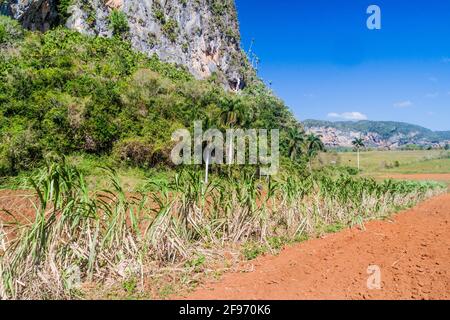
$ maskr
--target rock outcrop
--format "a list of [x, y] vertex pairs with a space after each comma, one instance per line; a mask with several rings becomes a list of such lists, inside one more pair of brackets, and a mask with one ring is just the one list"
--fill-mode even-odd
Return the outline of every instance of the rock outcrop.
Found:
[[123, 19], [127, 25], [126, 30], [121, 36], [129, 40], [134, 48], [149, 55], [157, 54], [163, 61], [176, 63], [185, 66], [197, 79], [203, 79], [215, 74], [227, 89], [236, 90], [243, 88], [250, 77], [254, 76], [245, 54], [240, 47], [240, 33], [234, 0], [8, 0], [1, 5], [1, 12], [19, 20], [27, 29], [45, 31], [54, 26], [63, 23], [69, 28], [86, 34], [111, 37], [115, 31], [111, 17], [113, 13]]
[[4, 1], [0, 6], [0, 13], [11, 17], [20, 21], [24, 27], [33, 30], [46, 31], [50, 28], [58, 23], [59, 17], [57, 6], [59, 2], [58, 0], [13, 0], [11, 1]]

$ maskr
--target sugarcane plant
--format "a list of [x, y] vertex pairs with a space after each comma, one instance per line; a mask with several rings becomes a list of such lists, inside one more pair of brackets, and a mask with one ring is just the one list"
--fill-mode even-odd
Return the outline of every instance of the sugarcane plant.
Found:
[[[14, 224], [0, 223], [0, 299], [22, 299], [79, 298], [80, 283], [95, 283], [99, 286], [131, 279], [140, 279], [140, 288], [144, 288], [145, 276], [159, 274], [167, 269], [199, 272], [199, 261], [205, 264], [223, 260], [222, 254], [226, 251], [253, 257], [255, 252], [273, 252], [282, 248], [283, 244], [323, 233], [331, 226], [351, 226], [375, 218], [385, 217], [399, 208], [408, 207], [423, 199], [445, 191], [445, 187], [436, 183], [392, 181], [378, 182], [372, 179], [352, 176], [342, 171], [315, 171], [303, 177], [286, 172], [270, 179], [260, 179], [256, 173], [243, 168], [222, 177], [212, 174], [206, 185], [201, 168], [185, 168], [166, 181], [148, 179], [153, 191], [142, 193], [126, 194], [116, 172], [110, 168], [102, 168], [109, 179], [108, 187], [102, 190], [90, 190], [82, 173], [75, 167], [64, 162], [51, 163], [31, 178], [29, 184], [33, 189], [35, 211], [33, 220]], [[247, 255], [245, 249], [250, 245], [258, 248]]]

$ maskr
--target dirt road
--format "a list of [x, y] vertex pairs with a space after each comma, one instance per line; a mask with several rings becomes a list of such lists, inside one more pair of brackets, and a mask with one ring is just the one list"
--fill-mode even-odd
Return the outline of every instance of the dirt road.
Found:
[[[371, 222], [366, 225], [366, 230], [352, 229], [310, 241], [287, 248], [278, 256], [265, 256], [253, 262], [254, 271], [249, 273], [227, 274], [218, 283], [209, 283], [187, 297], [189, 299], [366, 299], [450, 299], [450, 194], [444, 194], [425, 202], [410, 210], [398, 214], [392, 220]], [[370, 276], [372, 289], [368, 289], [367, 283]], [[372, 277], [368, 272], [369, 265], [371, 271]], [[375, 289], [379, 283], [381, 289]], [[378, 284], [378, 274], [381, 280]]]

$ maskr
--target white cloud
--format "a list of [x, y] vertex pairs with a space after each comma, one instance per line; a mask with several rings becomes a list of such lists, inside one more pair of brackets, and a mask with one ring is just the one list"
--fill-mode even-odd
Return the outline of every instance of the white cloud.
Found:
[[443, 59], [442, 57], [442, 62], [445, 63], [450, 63], [450, 58], [448, 57], [444, 57]]
[[360, 120], [367, 120], [368, 118], [366, 115], [360, 112], [350, 112], [338, 113], [332, 112], [334, 113], [329, 113], [327, 116], [330, 118], [334, 118], [348, 120], [353, 120], [351, 121]]
[[408, 101], [402, 101], [394, 103], [394, 107], [399, 108], [407, 108], [413, 106], [413, 103], [411, 101], [407, 100]]

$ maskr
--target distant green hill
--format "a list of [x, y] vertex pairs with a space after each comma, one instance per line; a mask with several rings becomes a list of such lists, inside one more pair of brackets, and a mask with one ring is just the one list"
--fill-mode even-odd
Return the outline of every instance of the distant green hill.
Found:
[[437, 134], [441, 139], [447, 140], [450, 140], [450, 131], [438, 131], [433, 133]]
[[450, 139], [450, 131], [434, 131], [420, 126], [402, 122], [384, 121], [343, 121], [335, 122], [316, 120], [305, 120], [303, 124], [306, 130], [312, 130], [329, 136], [326, 137], [330, 145], [340, 146], [342, 140], [344, 140], [346, 145], [352, 134], [358, 133], [369, 142], [369, 145], [378, 146], [394, 145], [398, 147], [410, 144], [426, 145], [443, 144], [447, 143]]

